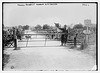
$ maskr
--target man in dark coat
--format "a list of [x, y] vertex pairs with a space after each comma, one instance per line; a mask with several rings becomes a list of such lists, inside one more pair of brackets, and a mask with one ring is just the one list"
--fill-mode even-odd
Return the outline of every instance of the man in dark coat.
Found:
[[61, 46], [63, 46], [64, 42], [64, 34], [62, 34], [61, 37]]
[[65, 33], [64, 37], [65, 43], [63, 44], [66, 44], [68, 40], [68, 30], [66, 30]]
[[68, 30], [63, 30], [63, 32], [61, 36], [61, 45], [62, 47], [64, 43], [65, 46], [67, 42], [68, 33]]
[[76, 33], [74, 39], [74, 45], [76, 48], [77, 42], [76, 41], [78, 33]]

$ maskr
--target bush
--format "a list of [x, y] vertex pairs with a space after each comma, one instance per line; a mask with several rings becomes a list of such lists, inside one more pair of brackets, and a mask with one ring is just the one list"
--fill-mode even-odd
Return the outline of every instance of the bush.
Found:
[[80, 48], [80, 50], [86, 49], [88, 46], [89, 45], [85, 42], [82, 42]]

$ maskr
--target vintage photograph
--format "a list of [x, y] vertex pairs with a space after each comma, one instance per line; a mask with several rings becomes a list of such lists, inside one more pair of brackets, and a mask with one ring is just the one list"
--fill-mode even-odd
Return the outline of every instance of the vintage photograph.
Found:
[[98, 33], [98, 7], [98, 3], [96, 2], [2, 2], [2, 71], [97, 71], [98, 69], [98, 37], [97, 39]]

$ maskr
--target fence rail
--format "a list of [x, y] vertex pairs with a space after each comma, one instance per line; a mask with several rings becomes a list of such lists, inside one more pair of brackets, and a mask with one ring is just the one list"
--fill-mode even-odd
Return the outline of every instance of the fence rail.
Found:
[[[60, 33], [54, 32], [50, 33], [46, 32], [48, 33], [40, 33], [38, 32], [34, 34], [29, 34], [30, 33], [24, 34], [21, 35], [24, 36], [29, 36], [25, 39], [31, 39], [29, 38], [33, 35], [33, 36], [36, 35], [37, 36], [38, 35], [42, 35], [40, 36], [44, 35], [46, 37], [43, 37], [44, 40], [21, 40], [17, 42], [34, 42], [43, 41], [47, 42], [45, 41], [60, 41], [62, 39], [60, 38], [62, 34], [66, 34], [64, 33], [62, 33], [58, 32]], [[74, 36], [75, 35], [70, 35], [70, 33], [68, 33], [68, 39], [67, 44], [74, 45], [72, 44], [77, 43], [79, 45], [80, 45], [82, 40], [85, 36], [86, 35], [82, 33], [78, 35], [78, 38], [76, 40], [76, 42], [75, 42], [73, 38]], [[4, 39], [4, 44], [10, 44], [5, 46], [7, 47], [11, 46], [14, 47], [15, 47], [16, 44], [16, 48], [17, 47], [17, 43], [15, 44], [16, 43], [13, 43], [17, 41], [11, 40], [11, 39], [11, 38], [7, 36], [6, 38], [5, 36], [6, 40], [5, 40]], [[55, 37], [53, 38], [55, 39], [51, 39], [52, 35], [57, 36]], [[16, 36], [18, 35], [13, 34], [13, 37], [15, 35]], [[34, 38], [30, 38], [32, 39], [37, 39], [33, 37]], [[10, 39], [10, 40], [8, 40], [6, 39]], [[79, 36], [80, 36], [81, 37], [79, 37]], [[22, 39], [23, 39], [23, 38], [22, 37]], [[39, 39], [40, 39], [40, 38], [39, 37]], [[43, 38], [41, 38], [41, 39], [42, 39]], [[17, 40], [17, 39], [16, 38], [16, 40]], [[49, 39], [50, 40], [48, 40], [48, 39]]]

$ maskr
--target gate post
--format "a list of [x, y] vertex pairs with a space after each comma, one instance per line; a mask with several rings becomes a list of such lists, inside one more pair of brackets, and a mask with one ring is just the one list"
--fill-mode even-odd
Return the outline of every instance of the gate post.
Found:
[[45, 35], [45, 42], [44, 46], [46, 46], [46, 39], [47, 41], [46, 36], [48, 35]]
[[76, 47], [76, 37], [74, 37], [74, 47]]
[[74, 47], [76, 47], [77, 43], [76, 38], [77, 40], [77, 35], [79, 34], [75, 34], [74, 41]]
[[14, 50], [17, 50], [17, 39], [16, 30], [17, 29], [13, 28], [13, 32], [14, 38]]

